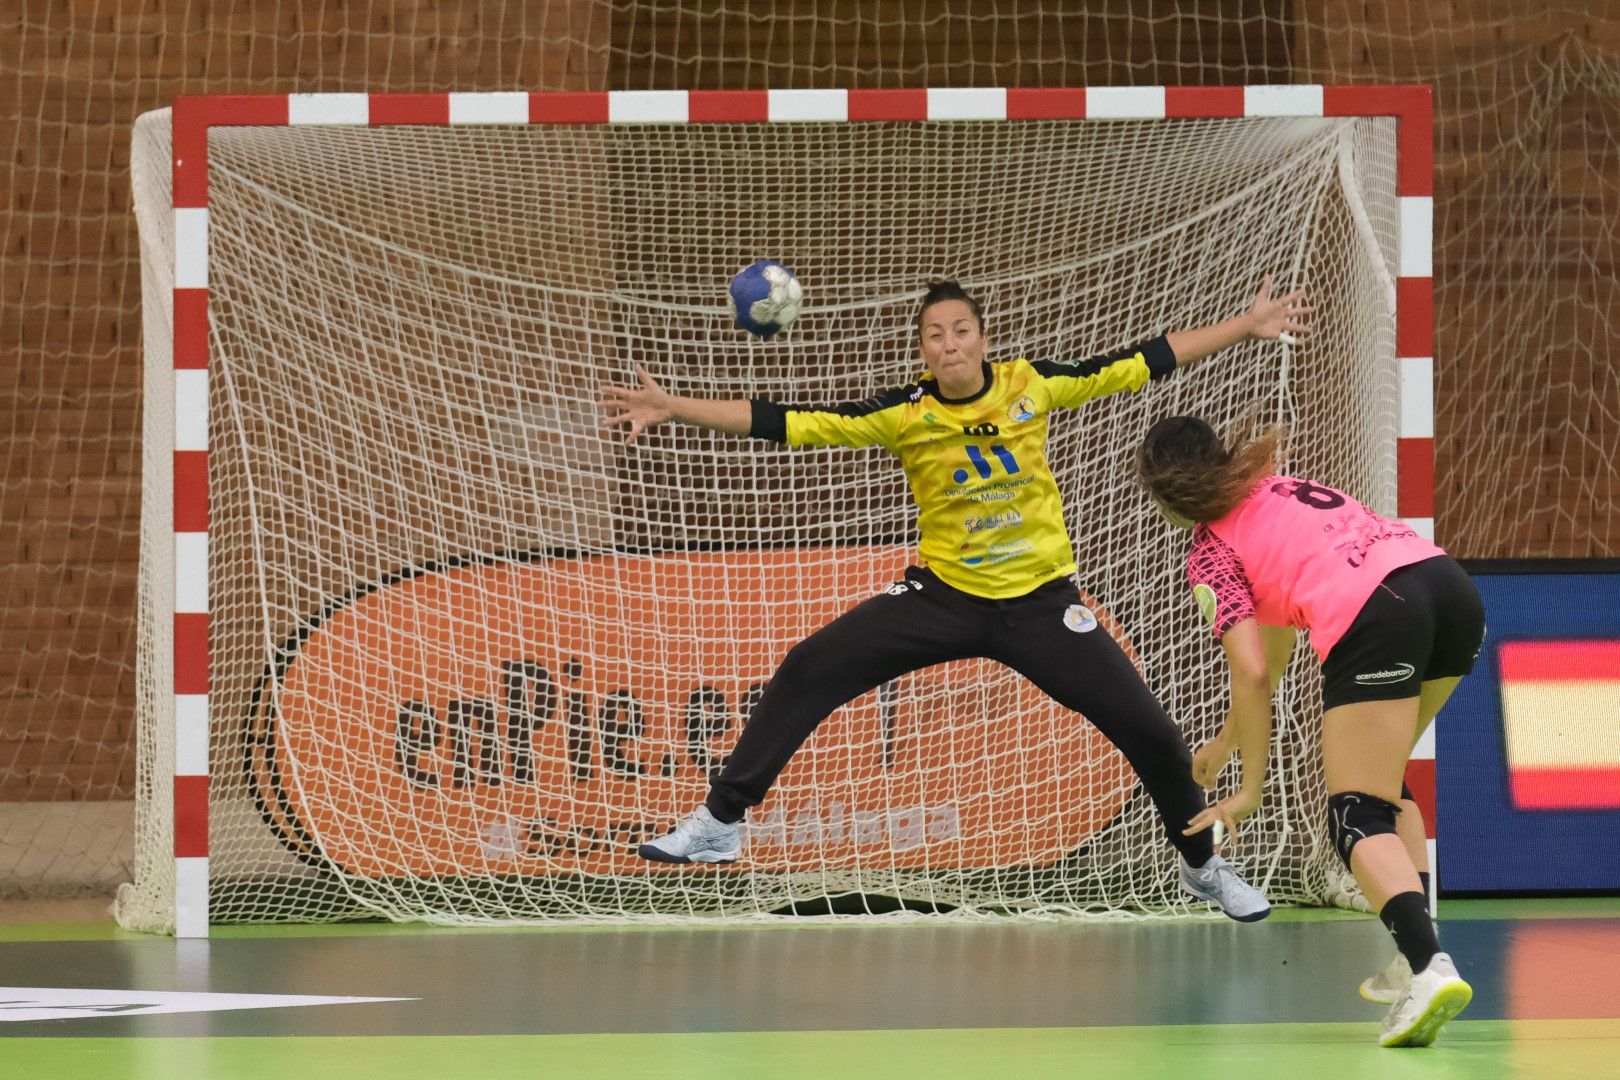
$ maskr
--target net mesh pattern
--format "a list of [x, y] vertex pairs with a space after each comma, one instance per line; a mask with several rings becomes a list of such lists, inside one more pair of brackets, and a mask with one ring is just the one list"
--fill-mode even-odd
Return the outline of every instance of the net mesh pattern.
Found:
[[[1172, 849], [1123, 760], [1093, 729], [996, 664], [968, 660], [902, 678], [836, 712], [812, 737], [750, 820], [744, 861], [713, 874], [671, 872], [636, 861], [631, 848], [694, 806], [776, 661], [800, 636], [893, 582], [912, 556], [916, 515], [899, 468], [882, 450], [794, 449], [668, 424], [628, 446], [600, 428], [599, 384], [630, 379], [638, 361], [678, 393], [822, 404], [856, 400], [919, 375], [912, 326], [924, 282], [951, 276], [984, 299], [992, 358], [1071, 359], [1243, 311], [1263, 271], [1312, 288], [1317, 331], [1304, 347], [1248, 342], [1169, 380], [1053, 415], [1049, 446], [1088, 598], [1194, 744], [1210, 736], [1224, 711], [1224, 670], [1181, 578], [1186, 536], [1164, 525], [1129, 479], [1133, 446], [1155, 417], [1191, 411], [1234, 433], [1273, 419], [1293, 424], [1292, 465], [1393, 513], [1396, 386], [1389, 271], [1394, 252], [1393, 121], [1263, 119], [1153, 122], [900, 123], [554, 127], [216, 129], [210, 139], [212, 900], [215, 919], [267, 921], [376, 916], [450, 922], [764, 915], [855, 894], [857, 913], [893, 901], [968, 914], [1181, 913]], [[1300, 661], [1285, 686], [1272, 800], [1250, 828], [1251, 873], [1281, 902], [1346, 902], [1350, 888], [1321, 833], [1315, 665]], [[734, 268], [763, 255], [793, 264], [809, 295], [798, 323], [767, 344], [729, 326], [723, 287]], [[165, 115], [155, 114], [149, 176], [162, 188]], [[164, 695], [145, 701], [161, 727]]]

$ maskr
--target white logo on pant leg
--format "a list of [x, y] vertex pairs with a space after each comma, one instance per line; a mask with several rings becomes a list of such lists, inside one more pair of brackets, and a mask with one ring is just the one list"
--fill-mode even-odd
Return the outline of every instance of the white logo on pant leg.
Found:
[[1097, 622], [1095, 615], [1088, 607], [1078, 604], [1072, 604], [1066, 610], [1063, 617], [1064, 625], [1070, 630], [1077, 633], [1086, 633], [1096, 628]]
[[1409, 664], [1402, 663], [1397, 665], [1393, 668], [1359, 674], [1354, 677], [1354, 681], [1360, 685], [1387, 685], [1401, 682], [1413, 677], [1416, 668]]

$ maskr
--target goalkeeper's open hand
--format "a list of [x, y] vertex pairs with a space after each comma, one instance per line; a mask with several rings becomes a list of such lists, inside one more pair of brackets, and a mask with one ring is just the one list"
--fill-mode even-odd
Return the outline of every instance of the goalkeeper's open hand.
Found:
[[641, 385], [633, 387], [606, 385], [599, 389], [599, 401], [605, 407], [615, 411], [604, 420], [604, 426], [625, 425], [628, 429], [626, 441], [632, 441], [644, 430], [669, 420], [674, 412], [670, 396], [648, 373], [638, 362], [634, 369]]
[[1269, 339], [1284, 338], [1289, 343], [1309, 333], [1308, 315], [1314, 310], [1305, 304], [1305, 288], [1299, 288], [1274, 299], [1271, 295], [1272, 278], [1268, 272], [1264, 277], [1251, 305], [1249, 313], [1251, 337]]

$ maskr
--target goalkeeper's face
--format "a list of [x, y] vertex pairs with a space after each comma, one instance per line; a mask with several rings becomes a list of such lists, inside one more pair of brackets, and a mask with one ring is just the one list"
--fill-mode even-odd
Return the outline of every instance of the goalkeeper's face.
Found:
[[937, 302], [923, 311], [920, 320], [920, 352], [928, 370], [938, 382], [944, 395], [953, 398], [968, 397], [979, 392], [984, 386], [983, 364], [988, 346], [979, 319], [966, 301], [951, 299]]

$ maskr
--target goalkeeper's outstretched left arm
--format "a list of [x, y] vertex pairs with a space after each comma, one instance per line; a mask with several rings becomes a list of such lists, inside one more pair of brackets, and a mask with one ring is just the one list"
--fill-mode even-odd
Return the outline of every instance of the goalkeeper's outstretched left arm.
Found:
[[1285, 334], [1302, 336], [1309, 332], [1307, 316], [1313, 310], [1305, 304], [1305, 291], [1302, 287], [1276, 298], [1271, 296], [1271, 276], [1266, 274], [1247, 312], [1221, 322], [1191, 330], [1170, 332], [1166, 337], [1177, 359], [1177, 367], [1186, 367], [1215, 352], [1248, 338], [1276, 339]]

